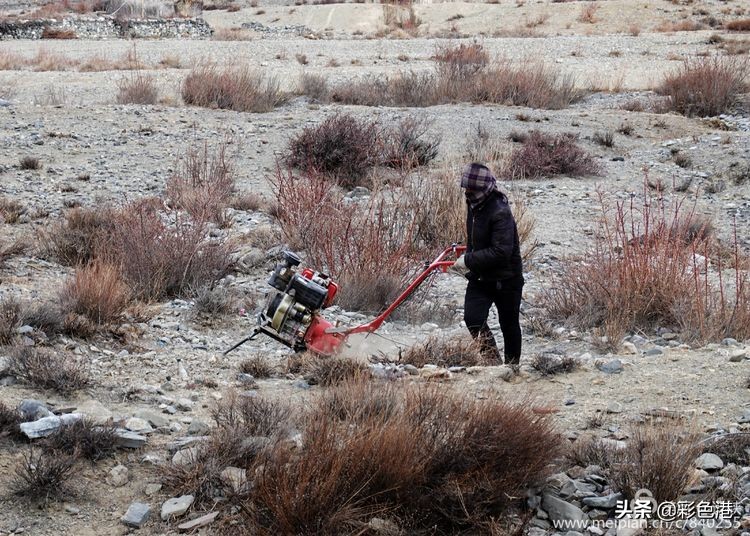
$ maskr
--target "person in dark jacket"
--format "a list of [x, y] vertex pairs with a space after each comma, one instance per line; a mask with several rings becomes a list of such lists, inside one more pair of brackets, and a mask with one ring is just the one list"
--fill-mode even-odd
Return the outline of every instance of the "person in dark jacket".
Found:
[[500, 360], [500, 355], [493, 335], [487, 323], [490, 307], [495, 304], [504, 341], [504, 352], [505, 364], [519, 365], [521, 355], [522, 337], [519, 319], [522, 290], [524, 284], [519, 239], [516, 225], [507, 197], [497, 189], [496, 180], [489, 168], [481, 164], [473, 163], [467, 166], [462, 176], [460, 186], [464, 189], [467, 203], [467, 251], [456, 263], [455, 268], [466, 276], [468, 280], [464, 308], [464, 320], [472, 336], [480, 342], [487, 358]]

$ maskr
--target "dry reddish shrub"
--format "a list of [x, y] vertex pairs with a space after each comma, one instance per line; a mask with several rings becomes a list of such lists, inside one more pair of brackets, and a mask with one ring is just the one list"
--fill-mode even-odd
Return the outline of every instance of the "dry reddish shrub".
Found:
[[740, 19], [736, 20], [725, 22], [725, 28], [730, 31], [746, 32], [750, 32], [750, 19]]
[[64, 221], [52, 225], [50, 229], [39, 231], [38, 236], [41, 251], [43, 255], [67, 266], [73, 266], [90, 262], [96, 256], [98, 248], [115, 224], [116, 210], [105, 205], [97, 208], [73, 208], [65, 214]]
[[514, 149], [507, 167], [503, 174], [512, 180], [521, 179], [536, 179], [561, 175], [576, 176], [597, 175], [601, 174], [601, 167], [590, 154], [577, 145], [575, 136], [569, 134], [551, 135], [537, 131], [533, 131], [519, 148]]
[[75, 455], [61, 455], [51, 456], [42, 452], [35, 454], [30, 446], [28, 453], [24, 455], [22, 460], [15, 470], [15, 474], [10, 484], [11, 491], [15, 494], [34, 501], [41, 501], [45, 502], [51, 499], [59, 499], [69, 494], [68, 481], [72, 475], [76, 459]]
[[313, 102], [327, 102], [330, 96], [327, 78], [320, 74], [306, 72], [302, 74], [300, 84], [300, 90], [304, 96], [305, 95]]
[[637, 490], [648, 489], [658, 502], [671, 501], [682, 495], [684, 489], [689, 482], [694, 470], [694, 461], [701, 451], [700, 445], [695, 436], [675, 426], [661, 426], [646, 425], [635, 427], [625, 449], [615, 450], [612, 454], [612, 462], [608, 475], [613, 487], [632, 500]]
[[69, 280], [61, 291], [60, 300], [64, 311], [82, 315], [99, 325], [106, 324], [118, 320], [130, 302], [130, 291], [122, 280], [120, 272], [117, 267], [111, 264], [96, 261], [78, 268], [73, 278]]
[[236, 179], [233, 161], [227, 154], [228, 143], [226, 140], [210, 150], [207, 141], [201, 149], [194, 146], [188, 149], [171, 179], [167, 182], [166, 195], [174, 206], [186, 210], [192, 217], [201, 221], [211, 221], [223, 226], [227, 225], [226, 209], [234, 192]]
[[380, 128], [375, 122], [360, 120], [350, 114], [337, 114], [328, 118], [318, 125], [306, 128], [300, 133], [291, 139], [284, 159], [287, 166], [297, 169], [315, 171], [329, 175], [339, 182], [342, 186], [350, 188], [364, 184], [369, 184], [366, 180], [368, 171], [379, 162], [380, 150], [379, 144], [380, 136]]
[[33, 347], [15, 347], [10, 355], [9, 370], [20, 380], [36, 388], [53, 390], [60, 394], [65, 396], [87, 386], [90, 381], [88, 369], [84, 363], [63, 352], [54, 352]]
[[713, 116], [729, 111], [748, 87], [746, 81], [750, 65], [746, 59], [713, 56], [687, 59], [678, 70], [667, 75], [661, 85], [657, 88], [657, 92], [668, 97], [669, 108], [687, 116]]
[[429, 389], [405, 388], [360, 381], [346, 384], [326, 392], [304, 421], [301, 448], [283, 441], [263, 453], [256, 464], [254, 491], [243, 501], [248, 523], [256, 529], [278, 533], [324, 533], [340, 531], [342, 527], [359, 527], [376, 513], [397, 519], [406, 531], [428, 530], [451, 533], [463, 530], [476, 530], [492, 518], [502, 515], [513, 498], [521, 496], [527, 488], [539, 482], [549, 473], [550, 462], [560, 451], [561, 442], [548, 419], [534, 415], [528, 405], [492, 400], [479, 401]]
[[400, 361], [420, 368], [427, 364], [437, 365], [441, 367], [464, 366], [475, 366], [488, 364], [486, 359], [482, 356], [481, 345], [468, 336], [450, 337], [432, 336], [423, 343], [409, 347], [400, 357]]
[[386, 166], [402, 170], [409, 170], [426, 165], [437, 157], [440, 139], [426, 136], [432, 123], [428, 119], [410, 116], [403, 119], [384, 134], [382, 164]]
[[655, 28], [655, 31], [662, 32], [696, 31], [702, 30], [705, 26], [698, 22], [690, 20], [683, 20], [678, 22], [668, 21], [664, 21]]
[[279, 88], [278, 81], [274, 78], [252, 70], [248, 67], [229, 67], [221, 68], [213, 64], [201, 64], [194, 68], [183, 81], [181, 93], [185, 104], [212, 108], [229, 109], [242, 112], [268, 112], [287, 101], [287, 97]]
[[459, 79], [469, 79], [487, 67], [490, 62], [489, 54], [484, 49], [482, 44], [474, 42], [470, 44], [462, 43], [454, 46], [450, 45], [445, 45], [438, 48], [433, 58], [438, 64], [438, 71], [448, 78]]
[[63, 40], [76, 39], [77, 37], [75, 30], [69, 29], [53, 28], [49, 27], [45, 27], [42, 33], [42, 39], [61, 39]]
[[292, 244], [304, 244], [309, 263], [335, 276], [341, 285], [337, 300], [342, 307], [358, 310], [376, 311], [393, 300], [403, 283], [413, 272], [416, 265], [412, 259], [415, 251], [416, 223], [413, 216], [414, 207], [409, 201], [395, 193], [386, 192], [378, 196], [372, 196], [360, 203], [351, 202], [320, 174], [311, 173], [301, 176], [278, 169], [273, 182], [277, 193], [278, 217], [285, 235]]
[[590, 3], [583, 6], [577, 20], [583, 23], [593, 24], [597, 21], [596, 14], [599, 8], [599, 5], [595, 3]]
[[135, 298], [149, 300], [156, 300], [168, 297], [189, 295], [192, 290], [219, 280], [225, 275], [230, 265], [230, 247], [226, 242], [207, 238], [208, 230], [205, 221], [189, 218], [179, 213], [166, 216], [159, 212], [157, 203], [147, 200], [143, 202], [135, 202], [125, 206], [117, 214], [115, 224], [110, 232], [104, 259], [117, 265]]
[[611, 211], [602, 199], [602, 216], [593, 249], [583, 258], [565, 263], [561, 275], [543, 296], [543, 305], [553, 319], [570, 323], [584, 329], [599, 328], [608, 338], [609, 346], [617, 346], [625, 332], [652, 329], [656, 326], [677, 326], [686, 340], [707, 341], [732, 337], [742, 340], [750, 336], [750, 283], [741, 268], [743, 261], [735, 237], [733, 248], [733, 266], [729, 271], [719, 252], [726, 250], [708, 230], [705, 221], [697, 217], [693, 209], [685, 208], [681, 199], [673, 200], [672, 208], [667, 208], [667, 200], [655, 198], [646, 185], [640, 201], [618, 202]]
[[116, 100], [118, 104], [127, 104], [152, 105], [158, 103], [158, 89], [154, 78], [143, 73], [140, 69], [137, 69], [128, 76], [123, 77], [118, 83], [118, 92]]

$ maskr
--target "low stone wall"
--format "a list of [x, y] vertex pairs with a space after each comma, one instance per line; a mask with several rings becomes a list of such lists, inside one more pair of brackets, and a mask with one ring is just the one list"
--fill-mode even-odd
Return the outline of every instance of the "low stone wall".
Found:
[[0, 22], [0, 40], [13, 39], [42, 39], [45, 29], [52, 31], [73, 31], [77, 38], [85, 39], [132, 38], [172, 38], [203, 39], [210, 38], [213, 32], [208, 24], [202, 18], [182, 19], [141, 19], [121, 20], [108, 16], [86, 18], [84, 17], [66, 18], [61, 20], [47, 19], [43, 20], [11, 21]]

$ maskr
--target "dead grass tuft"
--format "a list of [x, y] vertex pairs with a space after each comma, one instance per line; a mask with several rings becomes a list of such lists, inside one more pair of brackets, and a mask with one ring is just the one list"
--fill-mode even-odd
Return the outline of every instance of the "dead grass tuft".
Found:
[[10, 354], [9, 368], [13, 375], [23, 382], [40, 389], [50, 389], [64, 396], [68, 395], [87, 386], [90, 381], [87, 367], [83, 362], [75, 359], [67, 353], [50, 351], [34, 347], [15, 347]]
[[130, 292], [123, 280], [117, 266], [96, 261], [85, 266], [79, 267], [73, 277], [66, 284], [59, 295], [63, 311], [70, 312], [83, 316], [98, 325], [108, 324], [119, 320], [131, 300]]
[[24, 455], [20, 464], [16, 467], [14, 476], [10, 484], [10, 488], [14, 494], [33, 501], [40, 501], [44, 502], [54, 499], [60, 499], [69, 494], [68, 481], [72, 475], [76, 459], [75, 455], [65, 455], [51, 456], [41, 452], [36, 453], [30, 446], [28, 453]]
[[20, 429], [20, 425], [23, 421], [21, 414], [15, 409], [6, 405], [4, 402], [0, 401], [0, 438], [8, 437], [15, 440], [18, 439], [23, 439], [26, 437]]
[[248, 67], [219, 67], [213, 64], [200, 64], [189, 73], [183, 82], [181, 91], [184, 102], [189, 105], [212, 108], [227, 109], [242, 112], [268, 112], [286, 102], [289, 97], [280, 91], [277, 79], [252, 70]]
[[194, 292], [194, 299], [195, 311], [203, 315], [210, 317], [214, 317], [229, 314], [236, 310], [237, 298], [231, 291], [226, 288], [212, 285], [205, 285]]
[[356, 360], [349, 358], [311, 356], [304, 360], [303, 370], [305, 373], [305, 378], [312, 384], [318, 384], [324, 387], [328, 387], [340, 384], [347, 381], [369, 377], [369, 373], [367, 366]]
[[573, 372], [581, 366], [581, 362], [571, 356], [563, 356], [547, 353], [541, 353], [535, 355], [532, 359], [530, 365], [544, 376], [550, 376], [558, 374], [563, 374]]
[[267, 358], [261, 355], [256, 355], [247, 359], [240, 363], [239, 369], [241, 373], [249, 374], [255, 378], [268, 378], [274, 376], [276, 371], [274, 365], [273, 367]]
[[116, 100], [118, 104], [154, 105], [158, 103], [158, 90], [155, 79], [151, 76], [144, 74], [140, 69], [132, 71], [129, 76], [123, 77], [118, 83], [118, 92]]
[[747, 89], [746, 79], [749, 72], [750, 65], [746, 59], [741, 60], [733, 57], [718, 57], [701, 57], [686, 60], [678, 70], [667, 75], [657, 91], [669, 98], [668, 103], [669, 108], [687, 116], [713, 116], [730, 111], [739, 98]]
[[745, 32], [750, 32], [750, 18], [746, 19], [740, 19], [729, 21], [725, 24], [725, 28], [730, 31]]
[[116, 212], [114, 208], [105, 205], [97, 208], [73, 208], [66, 213], [62, 222], [55, 223], [47, 230], [39, 231], [38, 236], [41, 251], [44, 256], [67, 266], [75, 266], [89, 263], [97, 254], [97, 250], [115, 225]]
[[473, 339], [467, 336], [457, 337], [448, 337], [432, 336], [423, 343], [408, 348], [400, 357], [400, 362], [410, 364], [420, 368], [428, 364], [444, 367], [463, 366], [476, 366], [489, 364], [482, 354], [480, 345]]
[[643, 425], [635, 427], [625, 449], [615, 451], [609, 475], [614, 487], [631, 500], [638, 489], [649, 489], [658, 502], [671, 501], [681, 496], [692, 475], [694, 468], [694, 461], [701, 451], [697, 439], [674, 426]]
[[29, 246], [22, 238], [8, 245], [6, 245], [0, 242], [0, 268], [3, 268], [6, 262], [12, 258], [24, 254], [29, 248]]
[[22, 307], [19, 301], [12, 297], [8, 297], [0, 300], [0, 346], [12, 345], [17, 336], [17, 328], [21, 326], [22, 311]]
[[593, 24], [597, 22], [596, 14], [600, 6], [594, 2], [590, 2], [590, 3], [583, 5], [580, 12], [577, 21], [588, 24]]
[[21, 170], [38, 170], [42, 167], [40, 159], [35, 157], [29, 156], [25, 156], [20, 159], [19, 166]]
[[112, 424], [97, 425], [90, 421], [83, 419], [60, 427], [57, 431], [42, 440], [41, 445], [48, 456], [74, 456], [95, 462], [115, 455], [116, 449], [116, 427]]
[[234, 163], [228, 153], [228, 141], [224, 140], [216, 148], [210, 148], [207, 142], [201, 147], [191, 146], [181, 160], [174, 175], [167, 181], [166, 194], [173, 206], [186, 210], [196, 220], [214, 222], [225, 228], [229, 223], [226, 211], [234, 192], [236, 179]]
[[55, 39], [64, 40], [77, 39], [77, 35], [74, 29], [63, 29], [59, 28], [45, 27], [40, 38], [45, 39]]

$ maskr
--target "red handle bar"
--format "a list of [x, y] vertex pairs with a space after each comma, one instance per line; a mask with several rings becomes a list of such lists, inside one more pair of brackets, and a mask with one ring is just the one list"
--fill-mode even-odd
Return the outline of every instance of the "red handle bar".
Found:
[[[421, 284], [432, 272], [439, 269], [444, 272], [455, 263], [456, 259], [466, 250], [466, 246], [456, 245], [452, 245], [446, 249], [432, 261], [396, 299], [386, 310], [370, 322], [355, 327], [342, 329], [332, 328], [325, 331], [328, 333], [342, 333], [345, 335], [368, 332], [373, 332], [378, 329], [387, 318], [391, 315], [393, 311], [407, 299]], [[445, 260], [449, 255], [455, 256], [454, 260]]]

